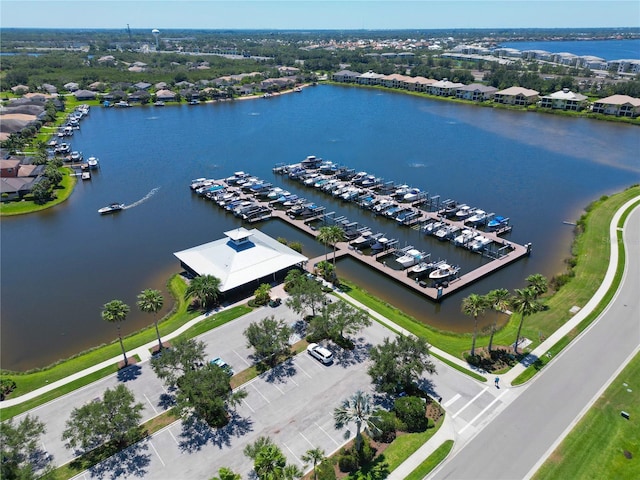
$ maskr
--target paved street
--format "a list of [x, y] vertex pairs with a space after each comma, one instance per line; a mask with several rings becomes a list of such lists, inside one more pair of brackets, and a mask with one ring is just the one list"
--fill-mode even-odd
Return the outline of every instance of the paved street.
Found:
[[597, 398], [619, 369], [640, 348], [640, 305], [638, 301], [640, 274], [640, 210], [636, 209], [630, 217], [624, 235], [627, 252], [627, 269], [620, 290], [604, 313], [581, 337], [565, 350], [529, 385], [516, 389], [524, 391], [497, 418], [466, 443], [458, 441], [453, 455], [430, 477], [440, 479], [520, 479], [532, 476], [540, 462], [550, 453], [560, 437], [571, 429], [577, 417]]

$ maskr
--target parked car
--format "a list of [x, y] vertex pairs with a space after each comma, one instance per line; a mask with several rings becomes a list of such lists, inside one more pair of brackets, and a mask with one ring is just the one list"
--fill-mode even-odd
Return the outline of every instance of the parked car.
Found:
[[326, 348], [318, 344], [314, 343], [310, 343], [307, 348], [307, 352], [312, 356], [321, 362], [326, 365], [332, 363], [333, 359], [332, 352]]
[[223, 360], [219, 357], [217, 357], [210, 361], [210, 363], [219, 367], [223, 369], [229, 376], [233, 376], [234, 372], [232, 368]]
[[269, 306], [271, 307], [275, 307], [279, 306], [282, 302], [280, 298], [278, 297], [273, 297], [269, 302]]

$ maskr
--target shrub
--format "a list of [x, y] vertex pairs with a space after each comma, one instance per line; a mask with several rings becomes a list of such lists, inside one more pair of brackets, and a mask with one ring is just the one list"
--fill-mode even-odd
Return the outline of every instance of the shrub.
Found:
[[362, 449], [361, 453], [359, 457], [359, 465], [364, 465], [372, 461], [375, 456], [376, 450], [371, 445], [369, 438], [363, 435], [362, 440], [363, 440]]
[[341, 472], [347, 472], [349, 473], [354, 472], [358, 469], [359, 465], [358, 459], [356, 454], [354, 450], [348, 450], [340, 452], [338, 459], [338, 466]]
[[378, 418], [375, 423], [379, 430], [374, 436], [375, 440], [385, 443], [391, 443], [396, 437], [396, 431], [398, 422], [396, 416], [393, 412], [389, 412], [385, 410], [380, 410], [376, 412]]
[[423, 431], [427, 428], [426, 407], [424, 399], [412, 396], [409, 396], [396, 399], [394, 407], [397, 416], [399, 420], [406, 424], [408, 432], [416, 432]]
[[317, 480], [336, 480], [336, 476], [334, 468], [332, 464], [328, 461], [324, 461], [317, 465], [315, 469], [315, 473]]
[[12, 379], [8, 378], [3, 378], [1, 379], [0, 380], [0, 400], [4, 400], [6, 396], [10, 394], [15, 389], [17, 385], [16, 384]]

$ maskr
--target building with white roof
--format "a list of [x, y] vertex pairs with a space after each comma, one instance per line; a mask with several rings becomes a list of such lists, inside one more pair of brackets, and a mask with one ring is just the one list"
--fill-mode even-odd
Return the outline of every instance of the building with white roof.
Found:
[[224, 238], [174, 253], [180, 261], [182, 266], [187, 272], [197, 275], [211, 275], [221, 280], [219, 290], [223, 293], [244, 287], [256, 288], [262, 283], [268, 283], [279, 278], [283, 278], [289, 269], [302, 266], [308, 258], [256, 229], [248, 230], [240, 226], [238, 229], [227, 231]]
[[543, 96], [540, 99], [540, 106], [544, 108], [579, 111], [587, 105], [588, 97], [579, 93], [575, 93], [566, 88], [562, 90], [555, 92], [549, 95]]

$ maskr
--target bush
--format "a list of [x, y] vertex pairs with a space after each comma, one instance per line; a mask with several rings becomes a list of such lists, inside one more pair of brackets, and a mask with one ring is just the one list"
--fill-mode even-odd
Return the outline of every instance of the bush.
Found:
[[354, 450], [348, 450], [340, 452], [338, 459], [338, 466], [341, 472], [349, 473], [354, 472], [359, 469], [359, 464], [357, 456]]
[[426, 407], [425, 401], [422, 398], [413, 396], [408, 396], [396, 399], [394, 407], [397, 416], [399, 420], [406, 424], [408, 432], [418, 432], [423, 431], [427, 428]]
[[379, 430], [374, 436], [375, 440], [385, 443], [391, 443], [396, 437], [396, 431], [398, 422], [396, 416], [393, 412], [389, 412], [385, 410], [379, 410], [376, 414], [379, 418], [375, 423]]
[[10, 394], [17, 387], [16, 382], [9, 378], [3, 378], [1, 379], [0, 380], [0, 400], [4, 400], [6, 396]]
[[325, 460], [316, 466], [315, 473], [317, 480], [336, 480], [336, 476], [335, 471], [333, 466], [330, 462]]

